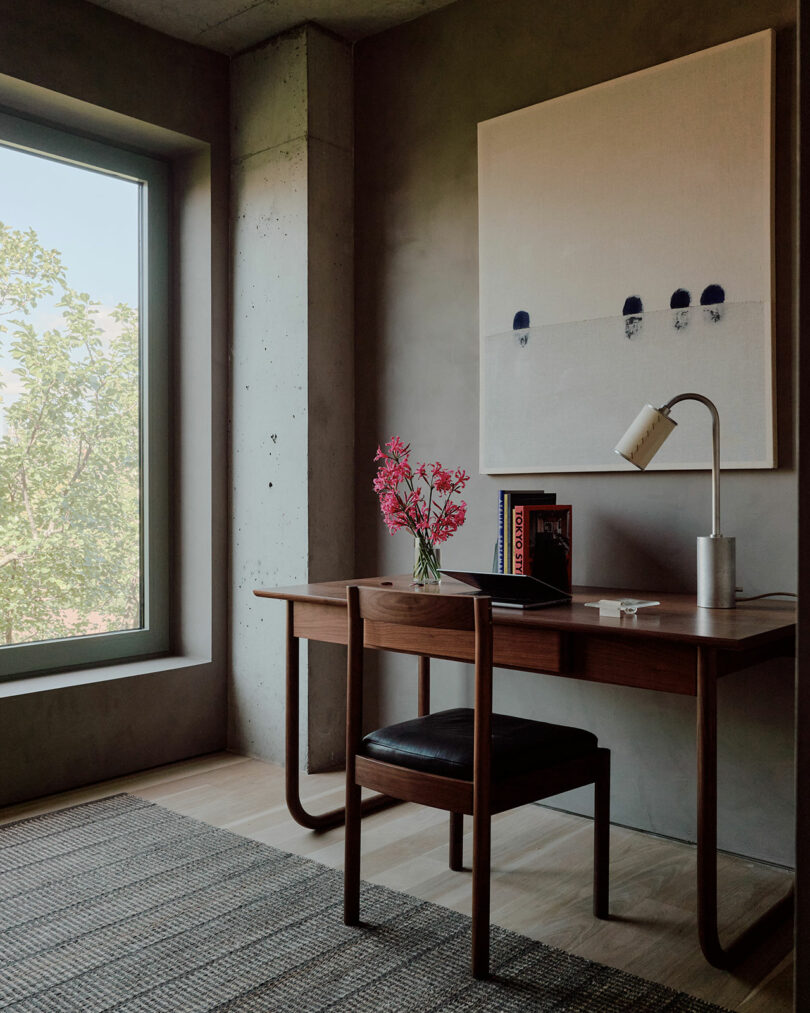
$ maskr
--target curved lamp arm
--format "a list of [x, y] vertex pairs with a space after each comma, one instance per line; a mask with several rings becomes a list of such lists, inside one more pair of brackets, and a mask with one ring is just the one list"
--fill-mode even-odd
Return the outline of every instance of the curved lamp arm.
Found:
[[720, 524], [720, 494], [719, 490], [720, 440], [720, 427], [719, 414], [715, 405], [710, 399], [698, 393], [691, 392], [678, 395], [670, 400], [658, 410], [668, 417], [673, 406], [685, 400], [695, 400], [705, 405], [710, 411], [712, 418], [712, 499], [713, 520], [711, 537], [717, 537], [721, 535]]

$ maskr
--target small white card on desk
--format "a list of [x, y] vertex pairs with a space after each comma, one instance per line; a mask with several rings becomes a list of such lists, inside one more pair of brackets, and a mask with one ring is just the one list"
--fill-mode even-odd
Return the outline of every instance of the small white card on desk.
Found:
[[625, 598], [621, 599], [602, 599], [598, 601], [585, 603], [586, 607], [598, 608], [600, 616], [613, 617], [619, 617], [623, 615], [635, 615], [640, 608], [660, 605], [659, 601]]

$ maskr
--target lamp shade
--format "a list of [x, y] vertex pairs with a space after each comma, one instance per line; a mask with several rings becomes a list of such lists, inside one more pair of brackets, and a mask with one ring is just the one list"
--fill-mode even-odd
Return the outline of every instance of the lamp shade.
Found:
[[670, 416], [647, 404], [638, 415], [615, 448], [615, 452], [641, 470], [645, 469], [677, 424]]

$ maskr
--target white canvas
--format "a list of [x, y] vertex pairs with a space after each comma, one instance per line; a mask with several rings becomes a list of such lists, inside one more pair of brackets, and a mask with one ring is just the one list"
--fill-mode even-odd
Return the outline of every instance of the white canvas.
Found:
[[[767, 31], [479, 124], [479, 219], [481, 354], [481, 470], [488, 473], [620, 470], [630, 467], [611, 450], [644, 403], [659, 405], [681, 392], [696, 391], [714, 400], [721, 416], [721, 462], [726, 469], [774, 467], [772, 315], [772, 32]], [[684, 402], [672, 413], [680, 425], [650, 467], [703, 468], [711, 462], [710, 418], [702, 405]], [[626, 300], [641, 298], [641, 311]]]

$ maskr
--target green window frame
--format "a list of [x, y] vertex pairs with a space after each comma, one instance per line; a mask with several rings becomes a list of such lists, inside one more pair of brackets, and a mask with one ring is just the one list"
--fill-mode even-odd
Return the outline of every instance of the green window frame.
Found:
[[170, 586], [169, 547], [170, 535], [169, 458], [171, 439], [170, 396], [171, 359], [170, 340], [170, 167], [161, 160], [93, 139], [0, 112], [0, 144], [140, 183], [140, 269], [139, 273], [140, 381], [141, 424], [140, 441], [141, 525], [141, 586], [142, 616], [140, 629], [84, 635], [57, 640], [0, 646], [0, 680], [162, 655], [170, 651]]

